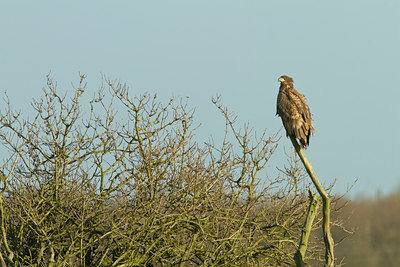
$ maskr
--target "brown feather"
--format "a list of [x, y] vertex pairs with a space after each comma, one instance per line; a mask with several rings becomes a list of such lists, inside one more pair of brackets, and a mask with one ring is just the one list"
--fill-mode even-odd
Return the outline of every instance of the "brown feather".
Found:
[[294, 89], [293, 84], [293, 79], [285, 75], [280, 77], [281, 84], [277, 100], [277, 114], [281, 117], [287, 136], [292, 136], [299, 140], [302, 147], [305, 149], [309, 146], [309, 142], [311, 132], [314, 136], [314, 128], [312, 122], [311, 113], [304, 96]]

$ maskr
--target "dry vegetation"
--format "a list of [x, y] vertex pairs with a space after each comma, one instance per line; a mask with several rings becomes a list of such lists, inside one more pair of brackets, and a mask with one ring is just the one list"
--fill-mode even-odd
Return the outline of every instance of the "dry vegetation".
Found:
[[[309, 203], [307, 195], [308, 183], [298, 160], [292, 154], [279, 177], [267, 177], [263, 171], [276, 148], [276, 137], [255, 136], [248, 127], [238, 130], [235, 125], [235, 116], [222, 107], [216, 99], [214, 103], [226, 120], [225, 138], [219, 145], [212, 142], [200, 145], [194, 141], [193, 113], [183, 101], [172, 100], [164, 105], [151, 95], [130, 96], [127, 87], [116, 82], [104, 79], [102, 88], [91, 101], [83, 102], [82, 97], [85, 93], [85, 76], [81, 75], [79, 84], [71, 97], [59, 93], [50, 77], [42, 98], [33, 102], [34, 112], [28, 118], [14, 111], [6, 97], [1, 109], [0, 126], [1, 149], [8, 151], [9, 157], [3, 161], [0, 185], [0, 198], [1, 264], [9, 266], [279, 266], [294, 265], [293, 256], [296, 250]], [[323, 259], [323, 248], [321, 244], [320, 219], [320, 214], [312, 227], [319, 230], [308, 246], [306, 261]]]

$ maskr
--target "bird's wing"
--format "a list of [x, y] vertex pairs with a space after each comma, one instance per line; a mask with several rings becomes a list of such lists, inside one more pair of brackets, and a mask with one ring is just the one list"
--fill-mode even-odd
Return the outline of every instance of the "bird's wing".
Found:
[[299, 136], [298, 131], [301, 127], [302, 123], [301, 115], [299, 114], [298, 109], [292, 98], [289, 90], [280, 90], [278, 95], [277, 106], [277, 113], [282, 119], [283, 124], [285, 128], [287, 136]]
[[312, 125], [311, 113], [308, 105], [307, 104], [305, 96], [303, 95], [293, 88], [294, 89], [290, 91], [290, 97], [295, 105], [296, 105], [297, 111], [306, 125], [308, 125], [314, 136], [314, 129]]

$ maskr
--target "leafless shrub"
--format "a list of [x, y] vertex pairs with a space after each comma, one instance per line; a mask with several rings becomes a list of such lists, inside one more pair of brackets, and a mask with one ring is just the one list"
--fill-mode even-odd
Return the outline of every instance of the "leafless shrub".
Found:
[[[32, 119], [24, 119], [22, 115], [13, 111], [7, 98], [0, 119], [0, 138], [3, 149], [8, 149], [9, 157], [2, 165], [0, 207], [2, 240], [0, 259], [4, 265], [67, 266], [222, 266], [271, 266], [294, 265], [293, 260], [308, 204], [303, 170], [292, 154], [280, 177], [268, 178], [263, 171], [276, 148], [276, 137], [256, 137], [248, 126], [240, 130], [235, 127], [235, 116], [222, 106], [218, 98], [212, 100], [226, 120], [225, 138], [219, 146], [212, 140], [203, 146], [194, 141], [193, 111], [182, 101], [172, 99], [164, 105], [151, 95], [130, 96], [127, 86], [104, 78], [102, 89], [83, 107], [81, 103], [86, 88], [85, 75], [81, 75], [79, 84], [71, 98], [58, 92], [55, 84], [49, 76], [43, 98], [33, 101], [34, 112]], [[307, 257], [319, 260], [322, 254], [318, 240], [311, 244]]]

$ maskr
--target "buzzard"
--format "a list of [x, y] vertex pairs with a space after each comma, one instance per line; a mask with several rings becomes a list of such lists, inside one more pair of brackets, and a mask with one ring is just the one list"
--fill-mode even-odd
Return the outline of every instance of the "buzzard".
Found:
[[279, 115], [281, 117], [284, 127], [286, 131], [286, 136], [290, 136], [295, 138], [299, 140], [302, 147], [306, 149], [309, 144], [309, 140], [311, 132], [314, 136], [314, 128], [313, 128], [310, 110], [306, 102], [304, 95], [300, 94], [293, 86], [293, 78], [283, 75], [277, 80], [281, 83], [277, 100], [277, 111], [276, 115]]

